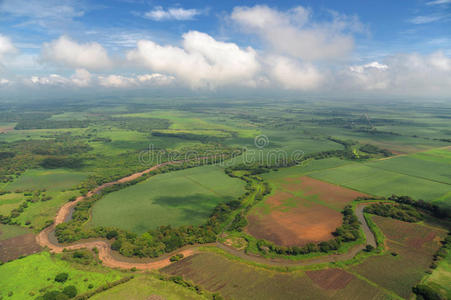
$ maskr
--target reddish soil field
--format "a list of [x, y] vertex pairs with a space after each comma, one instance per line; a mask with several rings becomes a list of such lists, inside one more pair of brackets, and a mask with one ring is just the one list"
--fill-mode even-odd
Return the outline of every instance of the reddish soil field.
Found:
[[269, 211], [263, 207], [259, 206], [252, 209], [248, 217], [249, 224], [246, 228], [247, 232], [257, 238], [265, 239], [284, 246], [302, 246], [310, 242], [315, 243], [328, 240], [333, 238], [332, 232], [342, 224], [342, 217], [341, 210], [348, 203], [359, 196], [366, 196], [364, 194], [342, 187], [307, 177], [301, 177], [299, 178], [288, 178], [281, 182], [275, 193], [266, 199], [264, 203], [269, 209]]
[[6, 262], [12, 260], [16, 259], [22, 256], [33, 254], [41, 251], [41, 247], [37, 243], [34, 235], [30, 233], [5, 240], [0, 241], [0, 261]]
[[322, 270], [308, 271], [306, 273], [309, 278], [317, 285], [324, 289], [330, 290], [334, 290], [341, 289], [345, 288], [348, 284], [354, 277], [354, 276], [341, 269], [326, 269]]

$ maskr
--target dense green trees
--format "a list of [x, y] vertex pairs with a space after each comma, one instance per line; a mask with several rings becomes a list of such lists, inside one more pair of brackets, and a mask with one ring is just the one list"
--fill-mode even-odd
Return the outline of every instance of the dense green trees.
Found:
[[409, 205], [403, 204], [392, 204], [376, 203], [369, 206], [365, 207], [364, 212], [369, 213], [385, 217], [389, 217], [403, 221], [408, 222], [417, 222], [423, 219], [422, 214], [413, 207]]

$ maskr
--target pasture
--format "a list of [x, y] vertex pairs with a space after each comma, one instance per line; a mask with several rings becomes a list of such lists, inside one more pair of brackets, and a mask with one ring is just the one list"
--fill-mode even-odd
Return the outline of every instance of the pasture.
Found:
[[183, 225], [197, 225], [204, 222], [218, 203], [234, 199], [244, 193], [244, 183], [239, 179], [231, 178], [224, 173], [223, 169], [217, 166], [203, 166], [154, 176], [145, 181], [118, 191], [108, 194], [93, 205], [91, 225], [96, 226], [113, 226], [139, 233], [164, 225], [178, 226]]
[[[80, 294], [96, 288], [103, 284], [117, 280], [123, 277], [118, 271], [110, 270], [99, 267], [82, 267], [76, 268], [69, 263], [58, 259], [47, 252], [31, 255], [22, 259], [13, 261], [0, 266], [0, 282], [2, 282], [0, 289], [0, 295], [5, 299], [28, 299], [37, 297], [43, 291], [58, 290], [62, 290], [65, 286], [74, 285]], [[63, 272], [68, 273], [69, 277], [65, 283], [54, 282], [55, 275]], [[6, 296], [12, 291], [12, 297]], [[92, 284], [92, 288], [88, 287]]]
[[[393, 194], [402, 195], [408, 195], [416, 199], [422, 199], [428, 201], [439, 201], [446, 205], [450, 205], [448, 200], [450, 188], [449, 184], [432, 181], [428, 179], [402, 174], [395, 171], [390, 171], [375, 167], [372, 164], [376, 166], [380, 163], [385, 163], [384, 159], [379, 161], [368, 163], [358, 163], [346, 165], [340, 167], [313, 172], [307, 175], [313, 178], [336, 184], [376, 196], [389, 196]], [[417, 171], [421, 174], [421, 168]]]

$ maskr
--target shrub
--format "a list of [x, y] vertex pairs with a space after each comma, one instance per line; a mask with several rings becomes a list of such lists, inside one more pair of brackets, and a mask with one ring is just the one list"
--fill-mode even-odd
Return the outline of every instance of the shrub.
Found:
[[68, 277], [69, 277], [67, 273], [60, 273], [56, 275], [54, 280], [58, 282], [63, 282], [67, 281]]
[[118, 236], [118, 232], [116, 230], [112, 230], [110, 231], [106, 234], [106, 238], [109, 239], [116, 238]]
[[76, 296], [77, 295], [77, 291], [76, 287], [71, 285], [72, 286], [67, 286], [63, 289], [63, 293], [69, 297], [70, 298], [72, 298]]

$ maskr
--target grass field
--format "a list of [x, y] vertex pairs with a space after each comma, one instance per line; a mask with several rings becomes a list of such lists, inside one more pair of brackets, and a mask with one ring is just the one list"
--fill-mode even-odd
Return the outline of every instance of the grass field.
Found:
[[10, 214], [11, 210], [12, 210], [19, 207], [22, 202], [24, 201], [24, 197], [23, 193], [7, 193], [9, 194], [0, 195], [0, 215], [4, 215], [5, 216]]
[[142, 275], [135, 278], [128, 282], [96, 295], [89, 299], [98, 300], [120, 300], [124, 299], [133, 300], [144, 300], [153, 299], [157, 300], [161, 299], [172, 300], [183, 300], [210, 299], [203, 295], [199, 295], [194, 291], [171, 282], [159, 280], [150, 275]]
[[[54, 169], [50, 170], [38, 169], [32, 169], [26, 171], [14, 181], [6, 185], [3, 189], [11, 191], [24, 190], [32, 191], [45, 189], [45, 195], [52, 198], [47, 201], [38, 201], [33, 203], [29, 202], [27, 208], [14, 220], [23, 225], [27, 222], [31, 223], [30, 225], [37, 230], [40, 230], [48, 220], [52, 220], [60, 206], [69, 200], [73, 196], [79, 196], [78, 191], [74, 189], [80, 182], [86, 178], [86, 173], [79, 172], [63, 169]], [[0, 211], [4, 211], [12, 209], [24, 202], [26, 198], [22, 193], [11, 193], [0, 196]]]
[[195, 168], [162, 174], [152, 177], [144, 182], [107, 195], [95, 203], [92, 212], [92, 225], [115, 226], [138, 233], [163, 225], [170, 225], [177, 226], [190, 224], [195, 225], [200, 224], [205, 221], [214, 208], [218, 203], [236, 198], [244, 192], [244, 186], [241, 180], [231, 178], [224, 173], [223, 169], [217, 166], [204, 166]]
[[[432, 261], [432, 255], [436, 252], [440, 245], [439, 240], [445, 236], [446, 231], [442, 229], [435, 229], [422, 225], [404, 222], [388, 218], [373, 216], [372, 218], [374, 222], [382, 231], [386, 237], [386, 244], [389, 250], [384, 255], [369, 257], [362, 263], [350, 268], [351, 272], [362, 276], [374, 283], [382, 287], [392, 291], [404, 298], [409, 298], [412, 294], [412, 287], [421, 280]], [[396, 252], [396, 256], [391, 254]]]
[[14, 225], [8, 225], [0, 224], [0, 241], [3, 240], [9, 239], [14, 237], [29, 233], [31, 233], [31, 231], [29, 229], [22, 227]]
[[[94, 289], [103, 284], [117, 280], [123, 277], [118, 271], [96, 267], [80, 267], [80, 269], [73, 267], [70, 263], [63, 261], [51, 256], [47, 251], [39, 254], [32, 255], [25, 258], [13, 261], [0, 266], [0, 295], [5, 299], [27, 299], [34, 298], [41, 294], [40, 290], [61, 290], [64, 286], [75, 285], [79, 293], [83, 293], [89, 290], [88, 286], [92, 284]], [[69, 279], [64, 283], [59, 283], [54, 281], [55, 276], [62, 272], [69, 273]], [[12, 297], [7, 296], [9, 292], [13, 292]]]
[[[382, 160], [372, 163], [362, 163], [345, 165], [340, 167], [314, 172], [308, 175], [314, 178], [337, 184], [369, 194], [379, 196], [389, 196], [393, 194], [402, 195], [408, 195], [416, 199], [422, 199], [428, 201], [439, 201], [446, 205], [451, 205], [450, 199], [450, 185], [418, 177], [411, 176], [392, 171], [385, 170], [374, 166], [385, 163], [386, 162]], [[417, 169], [418, 173], [421, 174], [421, 169]], [[392, 168], [396, 169], [396, 166]]]
[[33, 190], [40, 189], [59, 190], [74, 188], [84, 179], [86, 178], [86, 174], [83, 173], [65, 169], [53, 169], [49, 170], [43, 169], [34, 169], [32, 170], [28, 170], [22, 174], [19, 178], [5, 187], [4, 189], [12, 191], [19, 189], [20, 190]]
[[450, 286], [451, 278], [451, 251], [449, 251], [447, 257], [441, 260], [437, 268], [433, 272], [430, 276], [428, 276], [424, 282], [428, 285], [438, 290], [449, 299], [451, 299], [451, 284]]
[[240, 262], [229, 260], [217, 254], [209, 253], [203, 253], [195, 255], [173, 264], [163, 269], [164, 272], [175, 275], [180, 275], [188, 279], [212, 292], [218, 292], [227, 299], [363, 299], [381, 299], [386, 296], [384, 292], [351, 275], [348, 281], [343, 283], [340, 277], [329, 278], [327, 287], [325, 287], [320, 278], [314, 281], [304, 272], [298, 272], [284, 273], [256, 268]]

